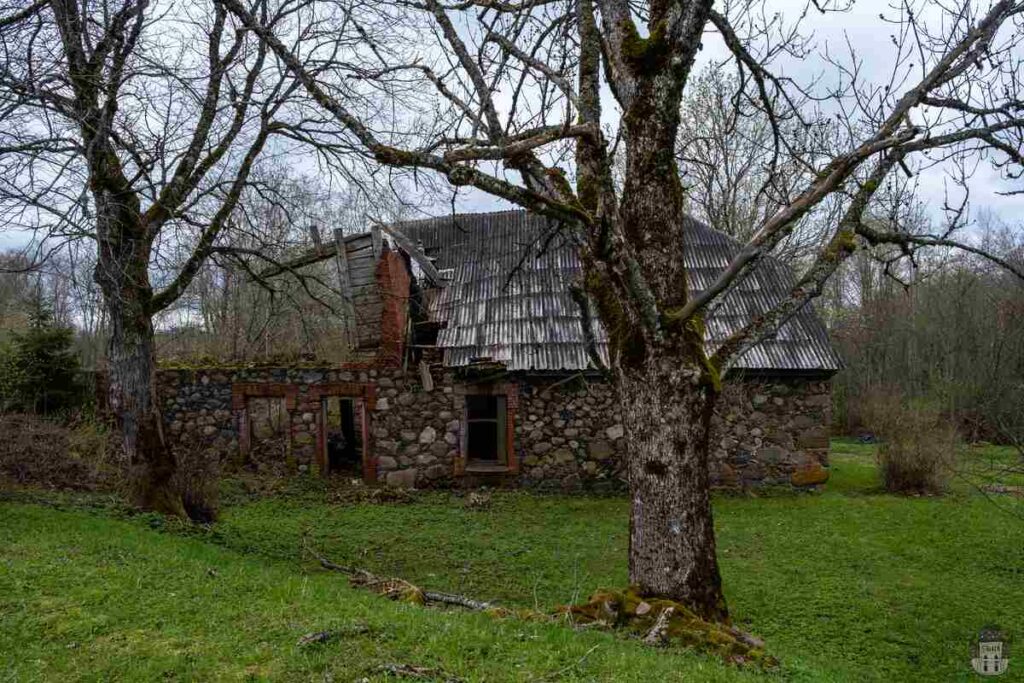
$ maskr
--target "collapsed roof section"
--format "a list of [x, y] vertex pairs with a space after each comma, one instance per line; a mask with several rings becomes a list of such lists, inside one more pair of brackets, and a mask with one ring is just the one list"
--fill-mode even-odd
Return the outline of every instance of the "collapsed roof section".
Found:
[[[483, 362], [498, 363], [513, 371], [583, 371], [595, 368], [588, 352], [581, 311], [570, 289], [581, 273], [580, 255], [568, 236], [551, 220], [523, 211], [454, 215], [396, 224], [393, 228], [430, 257], [448, 284], [425, 290], [428, 317], [440, 326], [437, 342], [447, 367], [464, 367]], [[746, 351], [732, 367], [739, 370], [774, 373], [831, 373], [840, 368], [840, 360], [831, 345], [824, 325], [809, 304], [772, 336]], [[727, 293], [706, 319], [707, 343], [709, 352], [757, 314], [767, 311], [787, 295], [794, 284], [791, 272], [777, 260], [765, 259], [752, 273]], [[735, 240], [688, 216], [683, 256], [693, 292], [702, 291], [718, 276], [741, 247]], [[606, 330], [592, 317], [592, 332], [599, 355], [607, 362], [608, 347]]]
[[[509, 371], [558, 372], [595, 370], [584, 328], [584, 316], [571, 291], [582, 271], [578, 250], [568, 234], [548, 218], [518, 210], [494, 213], [464, 214], [375, 226], [370, 232], [346, 236], [335, 230], [334, 241], [304, 254], [269, 275], [330, 258], [336, 262], [345, 307], [344, 316], [351, 348], [365, 352], [387, 346], [386, 357], [400, 356], [411, 325], [437, 330], [436, 344], [447, 368], [499, 363]], [[775, 374], [832, 374], [841, 363], [814, 308], [808, 304], [773, 336], [748, 349], [733, 365], [734, 370]], [[706, 344], [710, 352], [741, 327], [788, 296], [794, 282], [788, 267], [769, 257], [733, 287], [705, 314]], [[686, 265], [691, 293], [703, 291], [719, 276], [742, 246], [737, 241], [688, 216], [681, 256]], [[590, 315], [590, 334], [602, 363], [608, 363], [608, 335], [596, 316]]]

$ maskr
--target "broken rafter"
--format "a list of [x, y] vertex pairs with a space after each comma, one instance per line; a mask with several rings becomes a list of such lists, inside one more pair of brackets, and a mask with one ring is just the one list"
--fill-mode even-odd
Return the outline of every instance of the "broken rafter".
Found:
[[[290, 260], [274, 264], [256, 274], [259, 279], [267, 279], [298, 270], [335, 256], [338, 251], [338, 241], [333, 243], [323, 244], [321, 249], [314, 248], [304, 251], [294, 258]], [[345, 235], [344, 243], [354, 241], [363, 235]]]
[[412, 240], [396, 227], [381, 223], [376, 225], [394, 239], [395, 243], [407, 253], [421, 268], [428, 279], [438, 286], [443, 286], [448, 282], [441, 275], [432, 261]]

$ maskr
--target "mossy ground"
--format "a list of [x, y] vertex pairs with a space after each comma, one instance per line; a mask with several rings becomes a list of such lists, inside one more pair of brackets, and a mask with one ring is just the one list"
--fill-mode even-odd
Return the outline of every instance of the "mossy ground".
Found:
[[[114, 507], [84, 508], [70, 498], [61, 509], [19, 502], [0, 502], [0, 681], [71, 680], [383, 680], [379, 667], [391, 663], [433, 668], [469, 680], [827, 680], [971, 680], [968, 649], [978, 629], [993, 622], [1019, 641], [1024, 632], [1024, 499], [1011, 495], [985, 495], [960, 479], [949, 496], [904, 498], [881, 492], [870, 446], [836, 442], [832, 478], [821, 493], [715, 497], [715, 511], [724, 584], [736, 626], [766, 639], [768, 653], [782, 662], [776, 671], [726, 665], [719, 658], [672, 648], [650, 648], [620, 634], [541, 621], [406, 605], [351, 587], [345, 577], [323, 571], [302, 552], [303, 538], [334, 561], [409, 580], [419, 586], [498, 601], [515, 612], [554, 612], [560, 605], [581, 604], [602, 587], [626, 587], [627, 500], [620, 497], [567, 497], [498, 492], [484, 509], [469, 508], [451, 493], [418, 494], [404, 504], [347, 498], [316, 481], [285, 482], [270, 498], [233, 487], [221, 521], [208, 530], [181, 527], [150, 516], [124, 517]], [[1003, 471], [1014, 456], [1008, 449], [986, 448], [970, 451], [968, 473]], [[324, 643], [298, 646], [302, 635], [326, 630], [340, 634]], [[1024, 680], [1024, 667], [1013, 663], [1003, 680]]]

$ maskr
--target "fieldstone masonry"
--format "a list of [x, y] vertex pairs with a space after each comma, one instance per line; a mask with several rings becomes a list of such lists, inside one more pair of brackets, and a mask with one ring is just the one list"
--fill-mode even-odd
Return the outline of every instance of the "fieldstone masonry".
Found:
[[[318, 472], [324, 469], [321, 400], [327, 396], [355, 397], [365, 412], [356, 418], [364, 440], [363, 479], [399, 486], [449, 487], [475, 481], [463, 454], [463, 409], [466, 393], [504, 393], [508, 407], [509, 467], [500, 479], [515, 485], [560, 490], [621, 487], [624, 430], [609, 386], [601, 382], [537, 377], [505, 379], [490, 386], [470, 378], [457, 378], [451, 371], [435, 374], [433, 391], [424, 391], [418, 371], [381, 368], [203, 368], [159, 370], [158, 383], [169, 438], [183, 447], [202, 447], [209, 457], [242, 462], [251, 444], [246, 410], [250, 398], [276, 398], [283, 401], [290, 429], [287, 466], [299, 472]], [[831, 396], [829, 380], [735, 378], [727, 382], [712, 420], [712, 482], [719, 487], [741, 488], [775, 484], [802, 486], [822, 484], [827, 478]]]

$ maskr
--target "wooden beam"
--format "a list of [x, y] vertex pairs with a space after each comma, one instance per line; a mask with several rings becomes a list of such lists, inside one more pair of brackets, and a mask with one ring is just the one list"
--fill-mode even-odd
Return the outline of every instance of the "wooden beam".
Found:
[[341, 229], [334, 229], [335, 261], [337, 265], [340, 289], [342, 297], [342, 311], [346, 342], [350, 350], [355, 347], [355, 308], [353, 302], [352, 287], [349, 269], [348, 256], [343, 233]]
[[374, 223], [371, 227], [371, 236], [373, 253], [373, 257], [375, 262], [381, 257], [383, 248], [381, 230], [380, 226]]
[[396, 244], [409, 254], [412, 259], [416, 261], [428, 279], [438, 286], [446, 286], [447, 280], [443, 279], [431, 260], [428, 258], [416, 244], [396, 227], [381, 223], [378, 226], [395, 240]]
[[[301, 269], [336, 256], [338, 244], [335, 242], [324, 244], [320, 250], [314, 249], [305, 250], [293, 258], [270, 266], [259, 272], [257, 276], [262, 279], [267, 279]], [[361, 234], [351, 235], [344, 238], [345, 243], [356, 241], [365, 237], [365, 233]]]
[[322, 252], [323, 246], [319, 227], [315, 222], [309, 223], [310, 236], [314, 245], [314, 249], [318, 254]]

